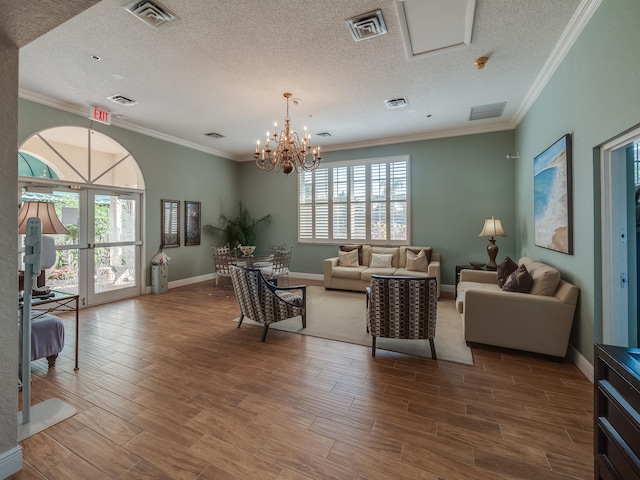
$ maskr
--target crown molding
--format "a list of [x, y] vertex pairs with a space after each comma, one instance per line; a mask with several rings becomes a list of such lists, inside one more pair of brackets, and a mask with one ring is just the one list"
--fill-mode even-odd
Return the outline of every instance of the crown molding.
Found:
[[522, 120], [542, 91], [546, 86], [574, 44], [601, 4], [603, 0], [582, 0], [540, 72], [533, 83], [516, 113], [515, 122], [516, 127]]
[[[228, 153], [213, 149], [150, 129], [133, 124], [122, 120], [112, 119], [111, 125], [171, 143], [195, 150], [236, 161], [240, 161], [242, 158]], [[85, 117], [87, 116], [88, 108], [75, 104], [71, 104], [23, 89], [19, 89], [19, 97], [23, 99], [61, 110], [69, 113]]]

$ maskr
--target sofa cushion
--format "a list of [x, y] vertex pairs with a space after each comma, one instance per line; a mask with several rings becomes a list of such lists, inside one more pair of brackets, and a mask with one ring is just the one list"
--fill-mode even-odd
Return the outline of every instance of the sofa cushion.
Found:
[[502, 290], [511, 292], [528, 293], [533, 285], [533, 280], [531, 275], [524, 264], [522, 264], [512, 273], [508, 276], [502, 288]]
[[497, 268], [497, 279], [499, 287], [503, 287], [507, 279], [513, 272], [517, 270], [518, 264], [512, 260], [508, 255], [500, 264]]
[[358, 255], [358, 251], [355, 249], [350, 251], [339, 251], [339, 256], [338, 265], [342, 267], [359, 267]]
[[399, 251], [399, 247], [381, 247], [371, 246], [371, 255], [376, 254], [392, 254], [392, 262], [391, 266], [397, 268], [399, 267], [399, 258], [400, 256]]
[[429, 263], [426, 254], [424, 250], [419, 250], [421, 251], [417, 254], [409, 249], [407, 249], [406, 256], [406, 270], [412, 271], [425, 272], [428, 270], [428, 265]]
[[544, 263], [523, 256], [518, 263], [524, 264], [530, 273], [533, 280], [533, 284], [529, 292], [536, 295], [553, 296], [557, 289], [561, 279], [560, 272], [554, 268]]
[[406, 251], [409, 252], [409, 251], [415, 254], [419, 254], [420, 251], [424, 251], [427, 259], [427, 263], [431, 263], [433, 250], [432, 247], [419, 248], [413, 247], [406, 247]]
[[347, 279], [351, 279], [360, 280], [361, 278], [362, 272], [368, 268], [366, 266], [350, 267], [344, 267], [338, 266], [332, 268], [331, 275], [333, 277]]
[[342, 245], [339, 247], [339, 251], [345, 252], [349, 252], [355, 250], [359, 251], [358, 252], [358, 262], [361, 266], [363, 263], [363, 246], [361, 245], [355, 244], [352, 244], [348, 245]]
[[384, 254], [372, 253], [371, 257], [371, 261], [369, 267], [372, 268], [392, 268], [392, 260], [393, 254]]
[[395, 267], [385, 268], [373, 268], [369, 267], [364, 270], [361, 274], [361, 280], [367, 282], [371, 282], [371, 275], [394, 275], [397, 269]]
[[463, 281], [458, 284], [457, 289], [456, 303], [456, 307], [459, 313], [463, 313], [463, 309], [465, 297], [466, 292], [471, 289], [475, 290], [479, 290], [493, 292], [500, 292], [501, 288], [495, 283], [485, 283], [470, 281]]

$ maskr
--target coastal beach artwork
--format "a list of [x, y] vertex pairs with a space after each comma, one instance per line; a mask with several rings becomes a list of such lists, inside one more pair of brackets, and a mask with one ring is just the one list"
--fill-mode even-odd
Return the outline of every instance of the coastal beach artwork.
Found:
[[534, 237], [535, 245], [567, 254], [572, 254], [573, 244], [571, 173], [572, 162], [571, 153], [571, 134], [566, 134], [543, 152], [534, 158]]

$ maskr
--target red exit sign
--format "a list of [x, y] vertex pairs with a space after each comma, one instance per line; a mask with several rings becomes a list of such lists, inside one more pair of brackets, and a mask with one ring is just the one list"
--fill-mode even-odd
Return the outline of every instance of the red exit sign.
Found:
[[98, 107], [90, 107], [90, 114], [89, 119], [105, 124], [110, 125], [110, 112], [109, 112]]

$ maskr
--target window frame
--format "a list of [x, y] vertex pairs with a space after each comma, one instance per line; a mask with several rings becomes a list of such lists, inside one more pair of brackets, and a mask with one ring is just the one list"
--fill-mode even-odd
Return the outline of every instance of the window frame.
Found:
[[[352, 243], [378, 245], [411, 245], [411, 229], [410, 154], [393, 156], [323, 163], [314, 171], [300, 173], [298, 177], [297, 197], [298, 213], [298, 243], [305, 244], [339, 245]], [[371, 199], [372, 181], [371, 165], [385, 164], [387, 172], [386, 181], [386, 197], [384, 201], [387, 214], [386, 231], [388, 239], [384, 240], [372, 239], [371, 218], [371, 206], [380, 201]], [[351, 238], [351, 206], [363, 202], [352, 200], [351, 189], [352, 168], [365, 166], [365, 227], [366, 233], [365, 238]], [[393, 202], [405, 202], [406, 216], [406, 238], [402, 240], [391, 240], [390, 208]], [[406, 192], [404, 200], [392, 199], [390, 184], [390, 165], [399, 162], [406, 162]], [[347, 166], [347, 202], [334, 202], [334, 169], [342, 169]], [[334, 238], [334, 205], [346, 203], [346, 212], [347, 238]], [[326, 206], [328, 212], [327, 229], [328, 233], [326, 238], [316, 237], [316, 204]], [[316, 202], [316, 185], [315, 174], [319, 171], [326, 170], [328, 189], [326, 193], [326, 202]], [[301, 202], [303, 196], [301, 190], [308, 175], [312, 175], [311, 201], [306, 203]], [[307, 212], [305, 220], [305, 228], [312, 231], [311, 238], [301, 236], [301, 226], [303, 218], [303, 205], [307, 211], [310, 205], [311, 211], [310, 218]]]

